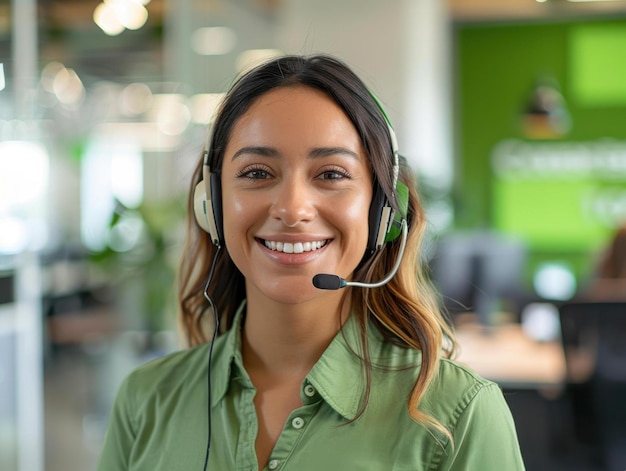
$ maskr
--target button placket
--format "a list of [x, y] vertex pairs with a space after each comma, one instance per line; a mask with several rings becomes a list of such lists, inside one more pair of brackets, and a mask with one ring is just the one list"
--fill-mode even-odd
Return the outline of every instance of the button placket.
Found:
[[[308, 403], [304, 401], [306, 405], [293, 411], [285, 423], [285, 427], [275, 446], [270, 459], [267, 463], [266, 468], [270, 471], [277, 471], [286, 467], [289, 459], [306, 430], [308, 424], [313, 418], [316, 412], [319, 408], [320, 403], [312, 401]], [[306, 384], [301, 389], [303, 400], [308, 398], [304, 392]], [[315, 396], [319, 396], [317, 392], [313, 387]]]
[[295, 417], [292, 421], [292, 427], [299, 430], [304, 426], [305, 422], [303, 418], [299, 417]]

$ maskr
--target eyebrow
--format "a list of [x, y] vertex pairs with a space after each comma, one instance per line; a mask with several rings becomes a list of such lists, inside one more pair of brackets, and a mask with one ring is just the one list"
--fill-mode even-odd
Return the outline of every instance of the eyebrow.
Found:
[[314, 148], [309, 154], [309, 158], [313, 158], [324, 157], [333, 155], [338, 154], [346, 155], [354, 158], [359, 159], [359, 155], [355, 152], [346, 148], [342, 147], [335, 146], [333, 147], [322, 147]]
[[[307, 157], [312, 159], [326, 157], [333, 155], [340, 154], [354, 158], [358, 160], [360, 159], [359, 154], [346, 148], [337, 146], [333, 146], [329, 147], [317, 147], [312, 149]], [[271, 147], [261, 146], [246, 146], [236, 151], [231, 160], [232, 161], [245, 154], [250, 154], [268, 157], [280, 157], [280, 152], [276, 149]]]

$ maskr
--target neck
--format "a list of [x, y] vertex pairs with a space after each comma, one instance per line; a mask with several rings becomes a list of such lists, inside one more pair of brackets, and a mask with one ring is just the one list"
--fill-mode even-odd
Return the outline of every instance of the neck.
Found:
[[349, 314], [349, 290], [345, 290], [307, 302], [293, 305], [277, 303], [248, 289], [247, 293], [246, 316], [243, 332], [243, 358], [246, 369], [278, 376], [289, 375], [306, 375], [339, 331]]

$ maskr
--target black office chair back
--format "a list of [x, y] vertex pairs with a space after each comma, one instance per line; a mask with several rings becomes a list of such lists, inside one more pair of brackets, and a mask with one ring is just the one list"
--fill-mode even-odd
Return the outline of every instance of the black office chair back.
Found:
[[[573, 397], [575, 420], [585, 419], [584, 427], [593, 426], [594, 430], [587, 430], [598, 440], [607, 470], [625, 471], [626, 467], [626, 302], [581, 302], [564, 303], [559, 309], [562, 339], [569, 377], [572, 382], [571, 392], [577, 393], [579, 397]], [[575, 367], [588, 362], [580, 362], [580, 355], [587, 355], [592, 367], [586, 375], [576, 375]]]

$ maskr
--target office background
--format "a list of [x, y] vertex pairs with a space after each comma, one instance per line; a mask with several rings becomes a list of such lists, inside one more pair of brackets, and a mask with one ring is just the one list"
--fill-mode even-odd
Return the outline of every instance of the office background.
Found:
[[315, 0], [0, 0], [0, 464], [6, 471], [94, 470], [116, 385], [133, 366], [181, 347], [175, 324], [175, 270], [183, 236], [186, 193], [192, 169], [200, 154], [213, 110], [235, 76], [255, 62], [279, 53], [332, 53], [349, 63], [379, 96], [398, 134], [401, 152], [416, 169], [429, 220], [428, 242], [424, 257], [459, 330], [463, 360], [503, 386], [517, 421], [527, 469], [612, 469], [592, 426], [579, 420], [592, 412], [570, 389], [558, 307], [574, 299], [597, 277], [596, 266], [615, 230], [626, 221], [626, 1], [497, 0]]

